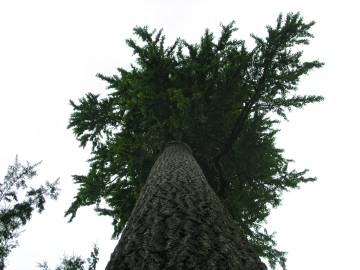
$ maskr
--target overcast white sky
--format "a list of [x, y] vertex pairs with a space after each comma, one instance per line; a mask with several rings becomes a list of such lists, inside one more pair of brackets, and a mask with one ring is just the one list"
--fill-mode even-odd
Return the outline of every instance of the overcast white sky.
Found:
[[110, 219], [96, 216], [91, 208], [81, 210], [73, 223], [68, 224], [63, 216], [77, 189], [72, 183], [71, 175], [86, 173], [89, 152], [80, 149], [71, 131], [66, 129], [71, 109], [67, 100], [80, 98], [88, 91], [101, 91], [107, 86], [94, 76], [98, 72], [109, 75], [115, 73], [117, 67], [127, 67], [133, 60], [130, 49], [125, 46], [125, 39], [131, 37], [134, 25], [148, 25], [152, 28], [163, 28], [170, 41], [180, 36], [192, 42], [197, 41], [206, 27], [218, 34], [220, 21], [225, 24], [235, 20], [239, 30], [236, 37], [248, 38], [249, 33], [263, 33], [266, 24], [273, 24], [279, 12], [300, 11], [305, 19], [318, 21], [312, 32], [317, 36], [306, 50], [306, 58], [318, 58], [326, 63], [325, 67], [305, 78], [300, 85], [301, 92], [319, 94], [325, 96], [325, 101], [290, 114], [290, 122], [282, 124], [278, 142], [285, 150], [286, 156], [294, 159], [296, 169], [309, 168], [312, 176], [318, 176], [318, 182], [308, 184], [299, 190], [285, 194], [282, 206], [275, 210], [269, 220], [269, 229], [277, 231], [278, 246], [288, 252], [288, 270], [337, 269], [356, 269], [360, 238], [359, 198], [359, 114], [359, 33], [358, 8], [355, 1], [346, 0], [338, 1], [254, 1], [205, 0], [183, 1], [176, 0], [126, 1], [100, 1], [0, 0], [0, 111], [0, 174], [4, 175], [8, 166], [18, 153], [20, 160], [38, 161], [43, 160], [37, 181], [53, 180], [60, 176], [62, 192], [58, 201], [48, 203], [42, 215], [35, 214], [19, 238], [19, 247], [13, 251], [8, 261], [8, 270], [35, 270], [37, 262], [47, 260], [53, 268], [63, 254], [76, 254], [88, 256], [93, 243], [97, 242], [100, 248], [99, 270], [104, 268], [117, 241], [110, 241], [112, 228]]

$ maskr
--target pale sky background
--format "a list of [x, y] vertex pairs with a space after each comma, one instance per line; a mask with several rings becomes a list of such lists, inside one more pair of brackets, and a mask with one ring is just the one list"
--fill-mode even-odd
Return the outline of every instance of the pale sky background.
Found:
[[285, 149], [285, 156], [296, 160], [295, 167], [299, 169], [308, 168], [312, 176], [318, 177], [318, 182], [305, 185], [300, 189], [284, 194], [283, 204], [270, 215], [268, 227], [278, 233], [276, 238], [281, 249], [288, 251], [288, 270], [357, 269], [360, 238], [359, 195], [359, 107], [359, 9], [354, 1], [347, 0], [337, 1], [228, 1], [195, 0], [191, 1], [166, 0], [130, 1], [79, 1], [0, 0], [0, 127], [0, 171], [3, 176], [17, 153], [22, 161], [28, 160], [32, 162], [43, 160], [37, 179], [38, 183], [60, 177], [62, 193], [58, 201], [48, 202], [42, 215], [35, 214], [19, 238], [19, 247], [14, 250], [9, 258], [7, 270], [35, 270], [37, 262], [47, 260], [53, 269], [63, 254], [77, 254], [87, 257], [95, 241], [100, 246], [100, 261], [97, 268], [103, 270], [117, 241], [110, 240], [112, 231], [111, 218], [97, 217], [91, 207], [80, 210], [76, 219], [70, 225], [63, 216], [77, 190], [70, 175], [86, 173], [89, 151], [79, 148], [72, 131], [66, 129], [71, 109], [68, 100], [81, 98], [88, 91], [102, 92], [107, 86], [94, 76], [98, 72], [108, 75], [114, 74], [117, 67], [128, 67], [134, 60], [129, 49], [125, 44], [125, 39], [132, 36], [132, 28], [137, 25], [148, 25], [152, 28], [162, 28], [171, 42], [178, 36], [193, 42], [198, 41], [205, 28], [209, 28], [218, 35], [221, 21], [224, 25], [235, 19], [238, 30], [236, 37], [248, 39], [250, 33], [264, 33], [265, 25], [274, 23], [279, 12], [300, 11], [306, 20], [314, 20], [318, 22], [313, 28], [315, 38], [305, 50], [305, 56], [310, 59], [317, 58], [326, 63], [325, 67], [304, 78], [300, 86], [300, 93], [322, 94], [326, 100], [320, 104], [306, 106], [304, 110], [294, 111], [289, 115], [290, 122], [281, 124], [278, 144]]

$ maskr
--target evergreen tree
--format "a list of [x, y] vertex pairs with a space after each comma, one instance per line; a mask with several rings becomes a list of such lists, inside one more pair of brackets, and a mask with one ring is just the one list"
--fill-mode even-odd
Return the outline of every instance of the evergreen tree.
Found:
[[69, 125], [83, 148], [89, 143], [92, 147], [92, 156], [90, 160], [90, 169], [87, 175], [74, 175], [74, 182], [80, 185], [74, 201], [66, 213], [72, 220], [81, 206], [95, 205], [95, 210], [101, 215], [113, 216], [114, 237], [120, 233], [127, 222], [154, 163], [166, 143], [176, 141], [189, 145], [209, 184], [221, 200], [227, 210], [240, 227], [259, 256], [267, 258], [273, 268], [276, 263], [285, 264], [285, 253], [277, 250], [272, 235], [262, 226], [272, 207], [279, 206], [282, 192], [297, 187], [302, 183], [316, 180], [306, 175], [307, 170], [289, 170], [290, 159], [283, 157], [283, 150], [276, 147], [275, 140], [278, 130], [275, 125], [282, 118], [286, 119], [286, 112], [323, 99], [319, 96], [297, 94], [297, 87], [300, 77], [323, 65], [317, 60], [303, 61], [302, 46], [309, 44], [309, 39], [313, 37], [309, 31], [315, 22], [306, 23], [299, 13], [290, 13], [284, 18], [280, 15], [275, 26], [267, 26], [267, 35], [263, 38], [252, 34], [255, 44], [254, 48], [248, 49], [243, 40], [232, 38], [236, 29], [233, 22], [222, 27], [221, 36], [216, 40], [210, 31], [206, 30], [199, 43], [192, 44], [180, 39], [170, 46], [165, 46], [165, 37], [161, 31], [149, 31], [147, 27], [137, 27], [133, 30], [140, 40], [128, 39], [127, 43], [133, 50], [138, 60], [128, 71], [119, 67], [118, 74], [109, 77], [99, 74], [99, 78], [108, 82], [109, 93], [104, 96], [89, 93], [77, 103], [71, 101], [74, 111], [71, 116]]
[[56, 199], [58, 195], [58, 180], [52, 183], [48, 182], [36, 188], [31, 181], [37, 174], [36, 169], [40, 163], [23, 165], [16, 159], [13, 165], [9, 166], [7, 173], [4, 178], [0, 183], [0, 270], [5, 269], [5, 261], [11, 250], [17, 246], [17, 238], [19, 234], [19, 230], [30, 220], [34, 209], [41, 213], [44, 209], [44, 205], [47, 197], [52, 199]]
[[[56, 270], [96, 270], [96, 266], [98, 262], [99, 258], [98, 260], [99, 248], [95, 244], [89, 256], [85, 261], [82, 257], [76, 255], [68, 256], [64, 256], [61, 260], [60, 264], [54, 269]], [[50, 269], [47, 262], [46, 261], [38, 264], [38, 268], [42, 270], [50, 270]], [[87, 261], [87, 266], [86, 268], [86, 263]]]

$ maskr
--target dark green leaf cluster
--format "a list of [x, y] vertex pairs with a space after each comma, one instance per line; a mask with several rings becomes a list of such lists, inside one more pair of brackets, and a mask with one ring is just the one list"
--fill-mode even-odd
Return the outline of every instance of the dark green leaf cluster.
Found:
[[[90, 257], [85, 260], [79, 256], [75, 255], [69, 256], [64, 256], [61, 260], [60, 264], [54, 269], [57, 270], [96, 270], [96, 266], [98, 262], [99, 248], [95, 244], [89, 256]], [[42, 270], [50, 270], [50, 269], [47, 262], [43, 262], [38, 264], [38, 268]], [[86, 265], [86, 261], [87, 263], [87, 268]]]
[[13, 248], [17, 246], [17, 238], [19, 233], [19, 229], [27, 223], [30, 219], [34, 210], [41, 212], [44, 210], [44, 206], [47, 196], [52, 199], [56, 199], [58, 195], [58, 180], [52, 183], [48, 182], [36, 188], [31, 184], [31, 180], [37, 175], [36, 169], [40, 163], [22, 165], [16, 157], [15, 163], [9, 167], [6, 175], [0, 183], [0, 263], [1, 267], [4, 267], [5, 260]]
[[[74, 218], [79, 207], [94, 204], [99, 214], [112, 216], [116, 236], [120, 233], [129, 216], [154, 161], [165, 143], [172, 141], [185, 142], [191, 147], [209, 182], [236, 220], [240, 223], [259, 254], [269, 259], [272, 265], [284, 261], [283, 253], [277, 251], [270, 235], [261, 230], [261, 225], [269, 213], [271, 208], [279, 205], [282, 191], [298, 187], [300, 183], [315, 180], [305, 176], [306, 170], [299, 172], [287, 169], [291, 160], [284, 158], [282, 150], [275, 146], [275, 137], [278, 131], [275, 126], [279, 118], [286, 118], [286, 113], [293, 108], [300, 108], [307, 104], [320, 101], [322, 97], [296, 94], [300, 77], [321, 66], [320, 61], [302, 61], [301, 45], [307, 45], [312, 36], [309, 31], [314, 22], [305, 23], [300, 14], [289, 14], [284, 18], [280, 15], [274, 27], [267, 26], [267, 36], [263, 38], [253, 35], [255, 47], [248, 50], [243, 40], [232, 38], [236, 29], [233, 22], [222, 27], [221, 35], [218, 39], [207, 29], [198, 44], [192, 44], [180, 39], [169, 46], [165, 46], [165, 38], [161, 31], [149, 31], [147, 27], [136, 27], [134, 31], [139, 40], [129, 39], [126, 43], [133, 49], [138, 61], [128, 70], [118, 68], [118, 74], [111, 76], [97, 75], [108, 83], [109, 93], [103, 97], [89, 93], [77, 103], [71, 101], [74, 110], [69, 123], [82, 147], [89, 143], [92, 147], [89, 173], [84, 176], [74, 176], [75, 183], [79, 184], [78, 194], [66, 214]], [[109, 207], [104, 209], [103, 202]]]

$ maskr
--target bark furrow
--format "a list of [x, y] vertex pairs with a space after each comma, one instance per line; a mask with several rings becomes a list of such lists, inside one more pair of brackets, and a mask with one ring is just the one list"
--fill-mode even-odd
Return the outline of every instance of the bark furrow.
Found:
[[188, 147], [182, 144], [169, 144], [164, 150], [155, 163], [143, 188], [129, 220], [105, 270], [195, 270], [266, 270], [265, 266], [251, 250], [247, 242], [242, 235], [239, 228], [227, 213], [222, 204], [207, 182], [202, 171]]

